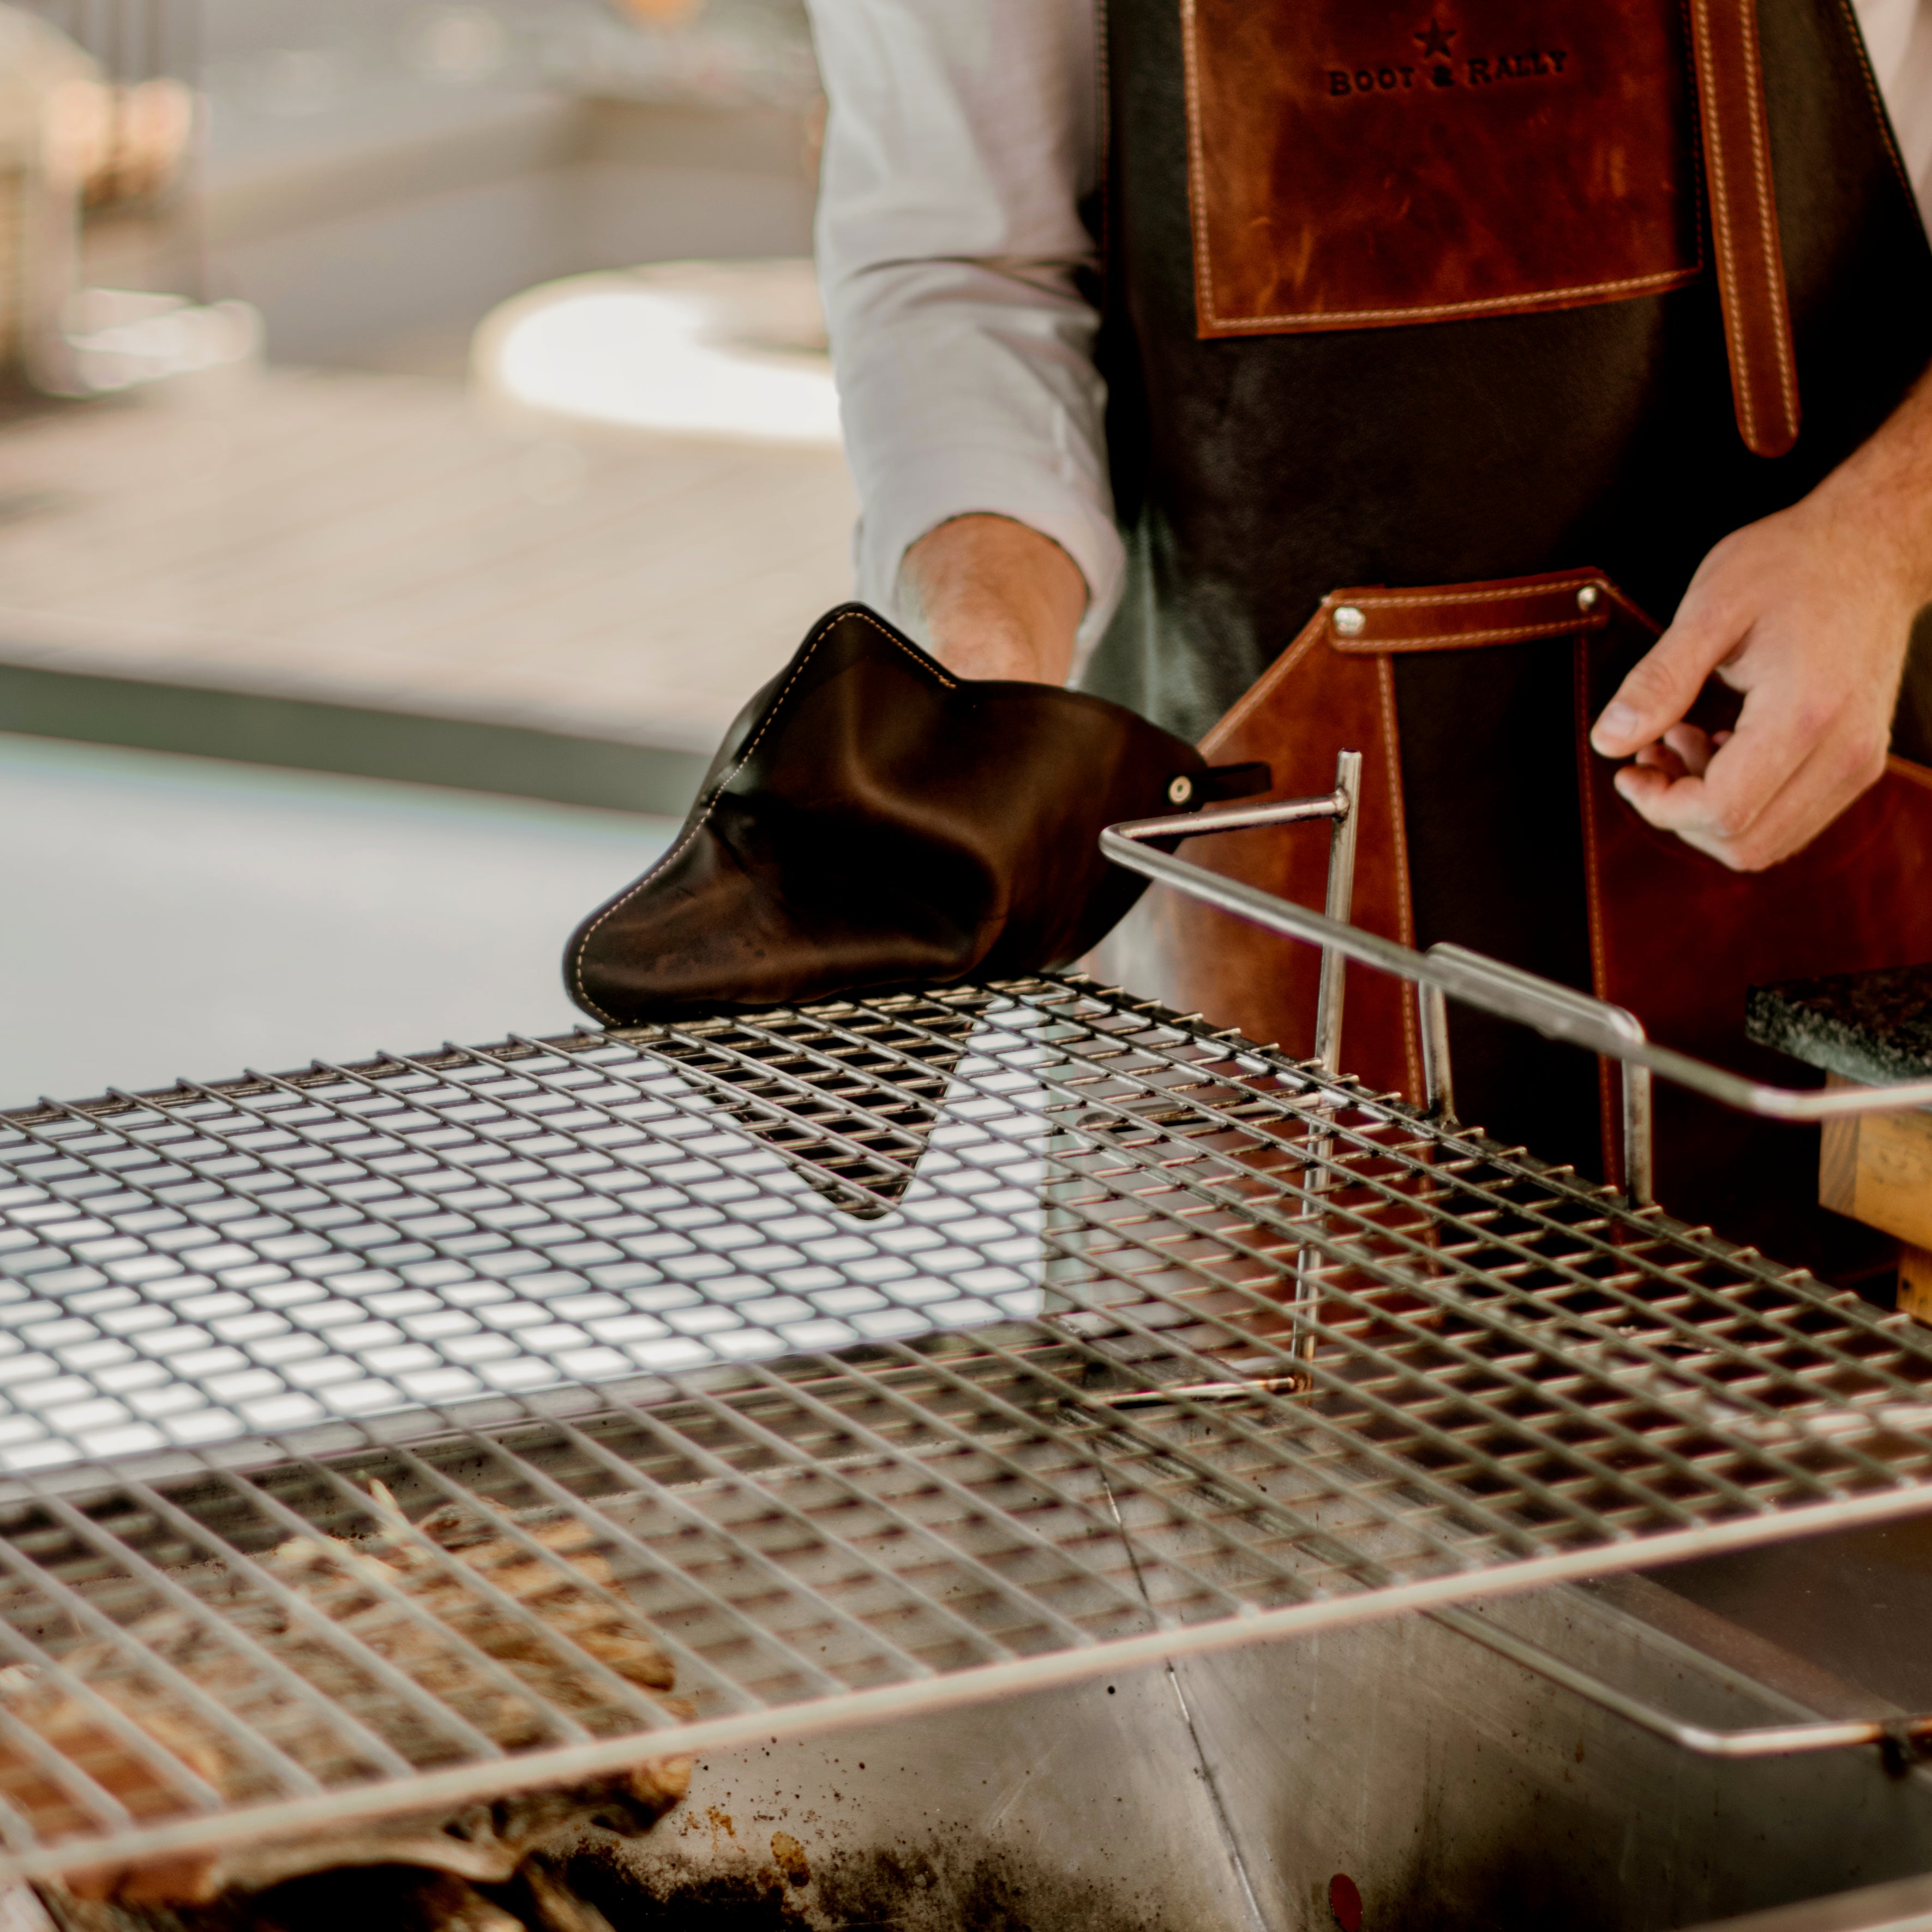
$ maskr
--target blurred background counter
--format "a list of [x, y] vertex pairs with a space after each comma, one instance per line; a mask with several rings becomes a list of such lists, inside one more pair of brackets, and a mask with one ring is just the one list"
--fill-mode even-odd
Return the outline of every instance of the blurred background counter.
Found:
[[0, 1102], [423, 1042], [432, 1010], [446, 1032], [568, 1024], [555, 960], [571, 919], [655, 854], [730, 715], [848, 587], [851, 496], [808, 258], [820, 100], [796, 0], [536, 0], [442, 6], [386, 0], [43, 0], [0, 14]]

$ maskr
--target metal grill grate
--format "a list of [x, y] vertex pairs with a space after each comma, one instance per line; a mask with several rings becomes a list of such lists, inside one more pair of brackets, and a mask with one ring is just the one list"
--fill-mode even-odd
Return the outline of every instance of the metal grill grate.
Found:
[[[338, 1066], [0, 1116], [0, 1869], [29, 1874], [440, 1806], [662, 1755], [896, 1712], [1932, 1504], [1932, 1340], [1897, 1318], [1468, 1133], [1082, 980], [1040, 980]], [[644, 1618], [670, 1659], [690, 1716], [668, 1710], [582, 1632]], [[1319, 1291], [1313, 1314], [1285, 1305], [1298, 1273]], [[64, 1731], [35, 1718], [52, 1696], [74, 1700]]]

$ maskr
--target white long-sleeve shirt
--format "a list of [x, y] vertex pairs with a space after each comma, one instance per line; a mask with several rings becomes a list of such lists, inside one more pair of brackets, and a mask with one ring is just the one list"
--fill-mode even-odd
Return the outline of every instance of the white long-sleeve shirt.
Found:
[[[1093, 361], [1098, 316], [1076, 282], [1098, 265], [1077, 205], [1098, 185], [1096, 0], [810, 0], [818, 55], [830, 104], [821, 175], [817, 247], [850, 466], [862, 508], [854, 550], [858, 596], [894, 613], [900, 560], [911, 542], [950, 517], [992, 512], [1028, 524], [1056, 541], [1080, 567], [1090, 590], [1082, 655], [1097, 640], [1117, 602], [1124, 555], [1112, 512], [1104, 442], [1104, 386]], [[1932, 217], [1932, 0], [1854, 0], [1922, 212]]]

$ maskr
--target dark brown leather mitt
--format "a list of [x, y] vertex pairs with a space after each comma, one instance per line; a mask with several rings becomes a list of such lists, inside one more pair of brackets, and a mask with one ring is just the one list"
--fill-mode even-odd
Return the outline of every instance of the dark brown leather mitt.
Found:
[[606, 1024], [767, 1007], [843, 993], [1014, 976], [1068, 965], [1093, 946], [1130, 908], [1144, 882], [1101, 859], [1096, 839], [1102, 826], [1265, 788], [1264, 767], [1210, 773], [1193, 747], [1112, 702], [1040, 684], [956, 679], [866, 606], [847, 604], [820, 620], [784, 671], [754, 697], [728, 732], [679, 838], [659, 863], [580, 926], [565, 956], [566, 984], [578, 1006]]

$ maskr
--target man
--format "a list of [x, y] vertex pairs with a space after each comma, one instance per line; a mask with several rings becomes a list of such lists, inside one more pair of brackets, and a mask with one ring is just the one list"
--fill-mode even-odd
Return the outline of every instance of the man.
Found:
[[[1805, 850], [1880, 777], [1912, 620], [1932, 592], [1932, 263], [1909, 184], [1932, 189], [1932, 6], [1893, 0], [1716, 0], [1396, 6], [1341, 0], [1111, 0], [1102, 27], [1091, 0], [814, 0], [830, 104], [818, 245], [861, 523], [859, 590], [965, 676], [1078, 681], [1192, 738], [1210, 733], [1342, 586], [1491, 584], [1593, 567], [1670, 626], [1634, 649], [1614, 596], [1590, 618], [1616, 633], [1575, 676], [1629, 824], [1607, 828], [1626, 844], [1647, 824], [1732, 874], [1754, 874]], [[1498, 635], [1486, 649], [1412, 650], [1384, 671], [1402, 902], [1382, 922], [1422, 943], [1452, 937], [1583, 986], [1606, 980], [1588, 770], [1579, 821], [1570, 657]], [[1478, 1117], [1593, 1165], [1597, 1102], [1551, 1049], [1465, 1026]], [[1691, 716], [1712, 674], [1743, 700], [1732, 718]], [[1725, 889], [1692, 881], [1682, 949], [1694, 953], [1700, 907]], [[1222, 978], [1226, 1022], [1268, 1010]], [[1277, 734], [1324, 702], [1279, 699]], [[1639, 1007], [1676, 1010], [1639, 975]], [[1788, 920], [1761, 898], [1754, 931]]]

